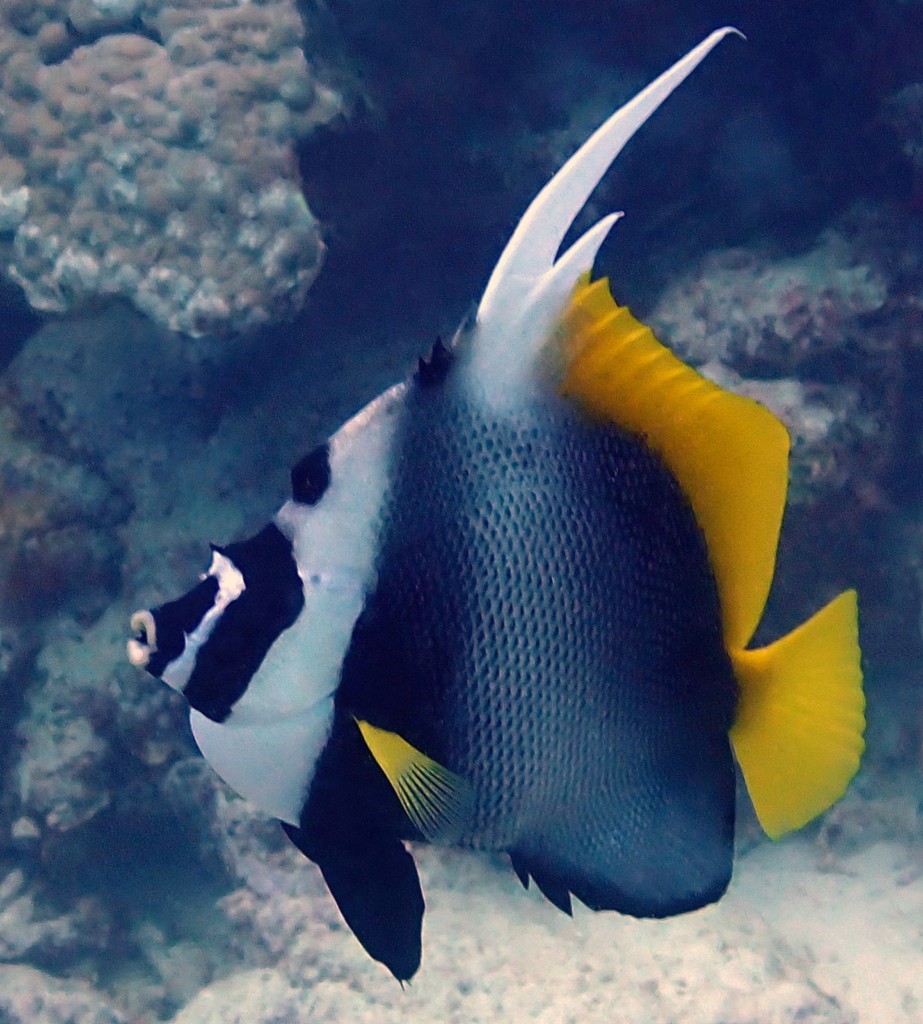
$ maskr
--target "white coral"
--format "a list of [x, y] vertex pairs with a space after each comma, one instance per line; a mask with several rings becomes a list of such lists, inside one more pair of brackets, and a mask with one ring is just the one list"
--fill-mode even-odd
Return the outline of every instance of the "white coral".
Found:
[[[300, 47], [304, 31], [294, 0], [46, 0], [36, 5], [0, 7], [0, 231], [14, 233], [7, 271], [36, 309], [65, 312], [98, 295], [122, 296], [171, 329], [194, 335], [231, 333], [295, 314], [319, 270], [324, 252], [317, 223], [300, 192], [294, 149], [296, 141], [343, 110], [340, 97], [316, 80]], [[62, 54], [66, 18], [88, 41]]]
[[28, 187], [22, 186], [11, 189], [5, 189], [0, 185], [0, 231], [9, 231], [18, 227], [25, 218], [29, 208], [30, 198], [30, 191]]

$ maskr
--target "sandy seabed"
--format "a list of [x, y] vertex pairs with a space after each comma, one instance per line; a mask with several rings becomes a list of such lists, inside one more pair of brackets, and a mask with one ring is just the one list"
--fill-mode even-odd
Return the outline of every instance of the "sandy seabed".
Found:
[[[915, 1024], [923, 1019], [923, 875], [908, 846], [882, 841], [831, 866], [820, 868], [815, 846], [797, 839], [756, 849], [742, 859], [728, 895], [715, 907], [665, 922], [639, 921], [577, 908], [572, 922], [534, 894], [525, 895], [473, 858], [420, 857], [428, 897], [423, 968], [404, 991], [378, 966], [366, 960], [347, 932], [332, 932], [322, 958], [328, 965], [339, 960], [339, 971], [316, 974], [317, 952], [296, 941], [274, 968], [247, 970], [205, 987], [174, 1019], [174, 1024], [225, 1024], [292, 1021], [412, 1022], [419, 1024], [518, 1022], [598, 1024]], [[448, 879], [453, 866], [462, 876]]]

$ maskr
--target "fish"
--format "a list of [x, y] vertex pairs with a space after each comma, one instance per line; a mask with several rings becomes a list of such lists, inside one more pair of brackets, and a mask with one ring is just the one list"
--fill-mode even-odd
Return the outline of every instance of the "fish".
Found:
[[601, 125], [540, 191], [516, 226], [491, 275], [475, 314], [416, 367], [303, 457], [291, 471], [291, 496], [256, 536], [212, 549], [210, 567], [184, 596], [132, 615], [128, 659], [187, 697], [194, 740], [219, 777], [269, 816], [319, 869], [346, 923], [368, 954], [404, 984], [420, 967], [425, 903], [412, 850], [425, 843], [505, 854], [519, 879], [570, 915], [574, 899], [594, 909], [657, 919], [691, 911], [721, 899], [732, 876], [738, 765], [759, 822], [772, 839], [802, 827], [841, 798], [861, 763], [865, 720], [856, 592], [844, 591], [794, 631], [761, 648], [750, 647], [770, 590], [786, 494], [790, 440], [784, 424], [758, 402], [723, 389], [684, 363], [612, 297], [608, 279], [591, 277], [598, 249], [621, 214], [606, 215], [559, 254], [565, 235], [598, 182], [638, 128], [733, 28], [714, 31]]

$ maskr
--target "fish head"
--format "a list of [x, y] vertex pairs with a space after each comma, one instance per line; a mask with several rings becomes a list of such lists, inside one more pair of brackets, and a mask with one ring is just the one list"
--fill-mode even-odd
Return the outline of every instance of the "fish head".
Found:
[[128, 661], [171, 686], [189, 700], [193, 734], [203, 754], [228, 784], [270, 814], [296, 824], [303, 796], [332, 725], [334, 696], [353, 629], [373, 584], [384, 509], [389, 494], [392, 447], [410, 383], [402, 383], [382, 394], [297, 463], [291, 473], [291, 497], [260, 532], [243, 541], [211, 549], [211, 563], [195, 585], [179, 598], [133, 614], [127, 647]]
[[183, 694], [193, 708], [215, 722], [225, 721], [246, 690], [278, 637], [296, 621], [304, 605], [303, 591], [289, 540], [271, 523], [253, 537], [225, 547], [212, 546], [211, 564], [193, 588], [177, 599], [134, 614], [131, 619], [132, 638], [128, 643], [128, 660]]

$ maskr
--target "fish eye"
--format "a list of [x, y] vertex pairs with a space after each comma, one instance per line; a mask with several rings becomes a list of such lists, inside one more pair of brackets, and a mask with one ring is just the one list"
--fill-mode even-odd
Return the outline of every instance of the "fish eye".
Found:
[[314, 505], [319, 501], [329, 486], [331, 478], [329, 445], [325, 443], [316, 447], [296, 464], [291, 473], [292, 500], [302, 504]]

